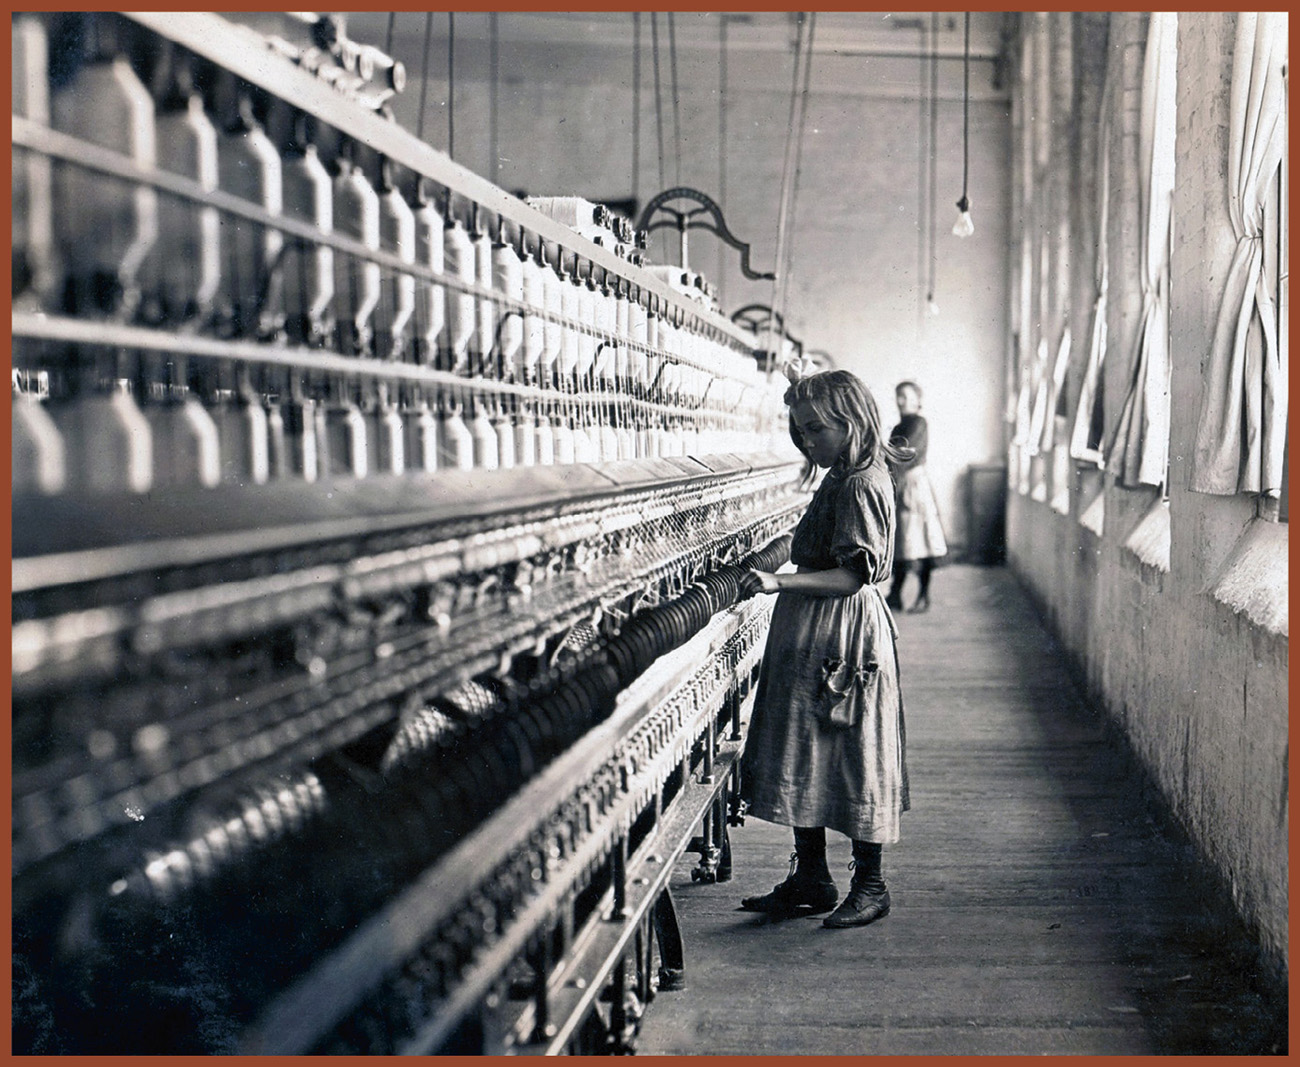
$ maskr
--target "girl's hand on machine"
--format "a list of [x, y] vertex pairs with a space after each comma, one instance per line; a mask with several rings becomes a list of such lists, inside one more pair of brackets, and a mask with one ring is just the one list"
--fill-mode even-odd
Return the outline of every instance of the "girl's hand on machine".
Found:
[[742, 599], [746, 599], [760, 593], [774, 594], [780, 591], [779, 579], [773, 574], [756, 570], [750, 570], [741, 578], [740, 589]]

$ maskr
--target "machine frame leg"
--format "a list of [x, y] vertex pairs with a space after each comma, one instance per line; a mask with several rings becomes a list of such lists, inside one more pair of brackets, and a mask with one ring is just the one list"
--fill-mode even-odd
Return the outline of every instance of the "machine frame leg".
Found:
[[652, 921], [660, 958], [660, 968], [658, 972], [658, 988], [660, 992], [685, 989], [684, 945], [670, 888], [666, 886], [657, 898], [652, 910]]

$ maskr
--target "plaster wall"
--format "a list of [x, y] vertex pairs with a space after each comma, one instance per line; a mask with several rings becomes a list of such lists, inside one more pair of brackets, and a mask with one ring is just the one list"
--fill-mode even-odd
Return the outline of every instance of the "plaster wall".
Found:
[[[921, 204], [919, 177], [928, 153], [918, 60], [819, 53], [814, 63], [796, 201], [785, 318], [791, 334], [862, 377], [876, 395], [887, 430], [896, 420], [894, 385], [905, 378], [920, 382], [931, 427], [929, 465], [955, 555], [966, 542], [964, 472], [969, 465], [1002, 461], [1003, 353], [1006, 345], [1009, 112], [1005, 93], [993, 89], [991, 62], [972, 63], [970, 190], [977, 233], [967, 241], [950, 235], [962, 186], [961, 59], [941, 60], [936, 130], [936, 316], [927, 315], [929, 204]], [[774, 267], [783, 161], [790, 116], [793, 52], [737, 50], [728, 57], [726, 116], [719, 114], [720, 67], [716, 50], [679, 48], [676, 118], [668, 85], [667, 42], [660, 18], [665, 156], [661, 181], [648, 15], [643, 14], [639, 166], [633, 174], [633, 82], [631, 21], [599, 40], [552, 43], [512, 40], [500, 46], [495, 162], [489, 135], [489, 58], [482, 15], [457, 15], [454, 157], [509, 190], [536, 195], [575, 195], [604, 201], [637, 197], [640, 206], [667, 185], [687, 184], [721, 200], [728, 226], [752, 247], [750, 264], [760, 272]], [[739, 255], [707, 233], [690, 234], [690, 264], [719, 286], [726, 315], [750, 303], [774, 304], [773, 283], [746, 280], [739, 271]], [[435, 38], [426, 110], [426, 138], [437, 147], [447, 148], [446, 45]], [[406, 41], [399, 32], [393, 50], [406, 61], [414, 82], [397, 102], [398, 119], [413, 130], [418, 122], [420, 39]], [[677, 262], [676, 236], [652, 242], [652, 262]], [[718, 145], [725, 121], [725, 161]]]
[[[1265, 963], [1284, 974], [1287, 966], [1288, 653], [1285, 630], [1259, 625], [1210, 594], [1209, 586], [1257, 516], [1254, 499], [1193, 494], [1186, 487], [1206, 361], [1233, 243], [1227, 211], [1227, 114], [1235, 14], [1192, 13], [1179, 15], [1177, 170], [1171, 279], [1172, 422], [1170, 468], [1171, 554], [1168, 572], [1141, 563], [1123, 543], [1157, 497], [1156, 490], [1125, 490], [1105, 481], [1105, 532], [1098, 538], [1077, 521], [1101, 481], [1100, 475], [1073, 473], [1070, 515], [1012, 492], [1008, 517], [1010, 561], [1050, 617], [1087, 685], [1143, 761], [1171, 811], [1227, 886], [1242, 917], [1257, 931]], [[1119, 65], [1124, 85], [1117, 99], [1111, 228], [1111, 342], [1105, 373], [1107, 427], [1112, 430], [1131, 373], [1136, 317], [1136, 136], [1145, 16], [1109, 15], [1108, 35], [1084, 34], [1075, 38], [1080, 79], [1096, 79], [1101, 53]], [[1073, 293], [1089, 292], [1093, 249], [1085, 241], [1074, 256]], [[1090, 183], [1082, 178], [1074, 189], [1076, 216], [1093, 212]], [[1090, 121], [1086, 105], [1076, 121]]]

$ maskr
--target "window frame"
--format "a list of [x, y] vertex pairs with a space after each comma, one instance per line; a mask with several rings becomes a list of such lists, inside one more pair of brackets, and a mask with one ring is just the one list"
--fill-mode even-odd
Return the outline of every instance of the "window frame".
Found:
[[[1289, 356], [1288, 315], [1289, 299], [1289, 200], [1289, 151], [1283, 151], [1275, 181], [1276, 194], [1267, 200], [1265, 228], [1274, 230], [1276, 238], [1272, 248], [1265, 241], [1264, 252], [1265, 256], [1264, 269], [1269, 275], [1275, 303], [1279, 362], [1286, 367]], [[1257, 516], [1270, 521], [1287, 523], [1289, 514], [1289, 422], [1288, 418], [1283, 457], [1282, 485], [1277, 496], [1261, 494], [1258, 499]], [[1283, 64], [1284, 104], [1289, 98], [1288, 64]]]

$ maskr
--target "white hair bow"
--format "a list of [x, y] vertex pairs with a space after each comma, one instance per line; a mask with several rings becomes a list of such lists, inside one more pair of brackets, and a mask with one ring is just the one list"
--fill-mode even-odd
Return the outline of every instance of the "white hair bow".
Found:
[[796, 357], [786, 362], [783, 367], [783, 372], [790, 382], [794, 383], [819, 372], [819, 368], [811, 358], [805, 357]]

